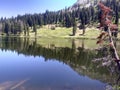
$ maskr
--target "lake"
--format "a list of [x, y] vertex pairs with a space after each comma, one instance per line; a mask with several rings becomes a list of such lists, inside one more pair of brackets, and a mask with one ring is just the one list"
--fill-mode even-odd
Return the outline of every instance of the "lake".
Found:
[[113, 88], [120, 86], [115, 82], [119, 79], [119, 74], [117, 73], [113, 74], [105, 67], [97, 67], [98, 64], [92, 62], [93, 59], [98, 57], [100, 56], [96, 54], [96, 49], [99, 45], [96, 45], [96, 40], [89, 40], [69, 39], [51, 39], [53, 38], [45, 39], [41, 39], [20, 38], [10, 37], [12, 38], [6, 37], [2, 38], [1, 36], [0, 41], [0, 90], [113, 90], [110, 88], [115, 87]]

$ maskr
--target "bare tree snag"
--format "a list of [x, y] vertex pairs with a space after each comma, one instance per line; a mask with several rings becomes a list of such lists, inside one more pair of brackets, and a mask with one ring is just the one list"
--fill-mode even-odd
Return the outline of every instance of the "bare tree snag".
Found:
[[104, 40], [107, 36], [109, 39], [110, 46], [113, 50], [114, 59], [117, 63], [118, 65], [120, 60], [120, 59], [115, 46], [114, 43], [112, 35], [112, 33], [117, 33], [118, 31], [118, 26], [116, 24], [112, 24], [111, 18], [113, 17], [109, 15], [111, 14], [108, 14], [113, 11], [111, 9], [100, 2], [99, 4], [98, 4], [102, 12], [100, 20], [100, 28], [103, 28], [104, 30], [100, 35], [98, 38], [97, 44], [99, 44], [104, 41]]

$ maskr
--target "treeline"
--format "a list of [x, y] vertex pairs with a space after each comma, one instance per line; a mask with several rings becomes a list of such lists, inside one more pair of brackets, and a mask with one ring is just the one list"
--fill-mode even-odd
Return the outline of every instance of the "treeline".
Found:
[[[6, 33], [7, 35], [14, 34], [14, 35], [23, 33], [24, 31], [24, 35], [30, 36], [29, 35], [29, 28], [33, 29], [33, 32], [37, 32], [37, 28], [39, 28], [43, 26], [43, 25], [54, 24], [56, 26], [65, 27], [69, 28], [70, 27], [76, 26], [75, 27], [79, 26], [78, 27], [84, 30], [85, 26], [85, 25], [97, 22], [99, 21], [100, 15], [101, 14], [100, 10], [98, 6], [94, 7], [96, 6], [85, 7], [81, 8], [82, 7], [78, 6], [75, 8], [77, 9], [71, 10], [68, 8], [56, 12], [48, 11], [47, 9], [45, 13], [35, 14], [31, 15], [33, 14], [19, 15], [17, 17], [7, 18], [9, 19], [3, 18], [1, 18], [0, 21], [0, 29], [1, 33]], [[120, 6], [118, 1], [116, 0], [107, 0], [104, 4], [110, 7], [114, 12], [115, 22], [117, 25], [119, 20], [118, 20], [120, 12]], [[76, 25], [77, 24], [79, 25]]]

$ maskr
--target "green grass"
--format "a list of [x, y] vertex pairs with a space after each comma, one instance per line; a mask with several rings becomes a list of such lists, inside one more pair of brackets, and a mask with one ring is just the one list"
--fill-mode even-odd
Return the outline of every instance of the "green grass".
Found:
[[[49, 47], [49, 46], [51, 47], [55, 45], [55, 47], [68, 47], [72, 48], [72, 39], [76, 39], [75, 42], [76, 47], [77, 47], [81, 46], [83, 41], [82, 39], [84, 38], [87, 40], [84, 40], [85, 49], [86, 48], [92, 48], [90, 49], [97, 47], [96, 42], [96, 40], [88, 40], [91, 39], [96, 39], [100, 32], [99, 30], [96, 30], [92, 28], [91, 29], [87, 29], [85, 35], [79, 35], [79, 34], [75, 36], [71, 36], [72, 34], [72, 28], [63, 28], [57, 27], [56, 30], [51, 30], [45, 27], [44, 28], [38, 29], [37, 36], [37, 44], [39, 44], [45, 47]], [[30, 37], [34, 37], [34, 33], [32, 31], [30, 34]], [[79, 30], [81, 34], [82, 33], [82, 29], [81, 32], [79, 29], [78, 32]]]
[[52, 38], [53, 37], [62, 37], [69, 36], [71, 34], [72, 30], [72, 28], [56, 28], [56, 30], [53, 30], [41, 28], [42, 29], [38, 29], [37, 36], [44, 37]]
[[[58, 27], [57, 26], [55, 30], [52, 30], [47, 27], [49, 26], [44, 26], [41, 28], [37, 29], [37, 36], [36, 37], [39, 38], [77, 38], [92, 39], [96, 39], [96, 38], [100, 33], [100, 31], [94, 28], [87, 28], [86, 31], [85, 35], [80, 35], [82, 32], [82, 30], [77, 30], [78, 33], [76, 34], [78, 35], [72, 36], [72, 28]], [[29, 35], [31, 36], [24, 36], [24, 33], [23, 33], [20, 35], [12, 35], [12, 34], [8, 36], [13, 37], [20, 37], [18, 36], [23, 37], [28, 37], [35, 38], [35, 33], [34, 33], [32, 29], [30, 27], [30, 31]], [[6, 36], [6, 34], [2, 35], [5, 36]]]
[[93, 29], [86, 31], [86, 32], [84, 37], [90, 39], [88, 38], [95, 39], [99, 36], [100, 32], [100, 30]]
[[[48, 27], [42, 27], [44, 28], [37, 29], [37, 38], [80, 38], [91, 39], [95, 39], [99, 34], [100, 33], [99, 30], [95, 30], [94, 28], [88, 29], [86, 29], [86, 31], [85, 35], [81, 35], [79, 34], [75, 36], [71, 36], [72, 34], [72, 28], [65, 28], [57, 27], [56, 30], [52, 30], [47, 28]], [[31, 30], [30, 35], [30, 37], [35, 37], [34, 31], [33, 33]], [[82, 30], [77, 30], [77, 32], [82, 33]]]

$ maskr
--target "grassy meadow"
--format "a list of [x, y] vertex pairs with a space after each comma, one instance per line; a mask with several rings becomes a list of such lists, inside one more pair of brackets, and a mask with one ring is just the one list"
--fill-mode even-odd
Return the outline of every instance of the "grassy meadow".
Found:
[[[93, 28], [86, 28], [86, 32], [85, 35], [80, 35], [82, 34], [82, 30], [78, 30], [77, 28], [76, 35], [74, 36], [72, 36], [72, 28], [57, 27], [56, 28], [55, 30], [51, 30], [51, 29], [47, 27], [49, 26], [44, 26], [41, 28], [37, 29], [37, 36], [36, 37], [39, 38], [79, 38], [92, 39], [96, 39], [96, 37], [100, 34], [100, 30], [97, 29], [92, 27]], [[31, 29], [30, 32], [30, 37], [35, 37], [35, 34], [34, 31], [33, 33]]]
[[[73, 31], [71, 30], [74, 28], [70, 27], [72, 28], [58, 27], [56, 27], [55, 30], [51, 30], [48, 25], [44, 26], [40, 27], [42, 28], [37, 28], [37, 34], [35, 37], [35, 32], [33, 32], [33, 29], [29, 28], [29, 32], [30, 30], [29, 35], [30, 36], [24, 36], [24, 32], [19, 35], [20, 34], [12, 35], [12, 34], [8, 36], [13, 37], [20, 37], [18, 36], [23, 37], [38, 38], [57, 38], [55, 39], [60, 38], [65, 38], [74, 39], [72, 38], [79, 39], [96, 39], [99, 35], [101, 31], [93, 26], [94, 27], [89, 28], [91, 27], [87, 27], [85, 30], [85, 34], [83, 35], [82, 36], [82, 31], [84, 30], [80, 29], [82, 30], [78, 29], [77, 28], [76, 34], [74, 37], [72, 34]], [[118, 33], [118, 39], [120, 39], [120, 33]], [[5, 36], [7, 35], [5, 34], [1, 35], [3, 34], [0, 35]]]

